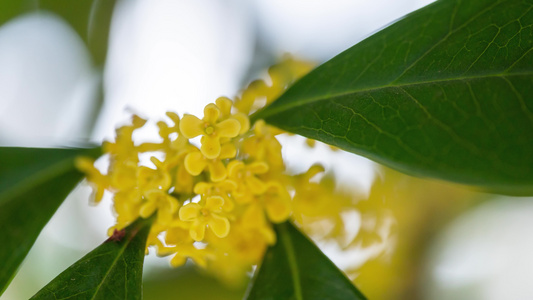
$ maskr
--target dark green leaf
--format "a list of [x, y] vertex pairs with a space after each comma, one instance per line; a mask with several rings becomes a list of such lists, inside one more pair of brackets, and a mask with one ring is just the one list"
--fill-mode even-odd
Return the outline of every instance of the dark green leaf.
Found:
[[270, 299], [292, 299], [299, 300], [322, 299], [338, 300], [355, 299], [366, 299], [335, 265], [306, 237], [288, 222], [275, 226], [278, 239], [276, 245], [268, 249], [263, 261], [253, 280], [251, 288], [245, 298], [249, 300]]
[[21, 1], [5, 0], [0, 0], [0, 25], [2, 25], [6, 22], [15, 17], [25, 12], [26, 12], [36, 8], [34, 1], [20, 0]]
[[116, 232], [112, 237], [64, 271], [30, 299], [52, 299], [56, 300], [65, 299], [101, 299], [105, 300], [142, 299], [142, 274], [146, 243], [153, 217], [149, 219], [140, 219], [120, 232]]
[[53, 149], [31, 148], [0, 148], [0, 240], [2, 244], [0, 248], [0, 294], [4, 291], [19, 266], [37, 238], [42, 229], [71, 190], [83, 176], [80, 172], [75, 169], [73, 162], [75, 157], [79, 155], [87, 155], [96, 156], [100, 151], [96, 149]]
[[482, 187], [495, 192], [533, 195], [533, 31], [533, 0], [480, 0], [474, 1], [440, 0], [412, 14], [354, 46], [321, 66], [298, 82], [275, 102], [255, 116], [285, 130], [322, 141], [364, 156], [404, 172], [421, 176], [429, 176]]

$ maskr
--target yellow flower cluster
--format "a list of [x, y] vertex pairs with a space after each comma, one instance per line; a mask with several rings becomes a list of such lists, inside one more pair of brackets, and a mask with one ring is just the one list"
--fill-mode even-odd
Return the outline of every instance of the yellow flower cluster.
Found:
[[[80, 158], [77, 162], [78, 168], [85, 172], [95, 191], [95, 201], [100, 202], [106, 190], [112, 194], [117, 222], [108, 233], [122, 229], [140, 217], [145, 218], [157, 213], [147, 244], [155, 247], [159, 256], [173, 255], [170, 265], [181, 266], [189, 258], [199, 266], [206, 267], [231, 283], [243, 278], [251, 266], [259, 263], [268, 245], [274, 244], [277, 238], [271, 224], [286, 221], [291, 215], [302, 225], [306, 216], [312, 218], [323, 213], [338, 215], [339, 209], [326, 203], [343, 203], [335, 193], [332, 182], [312, 183], [310, 179], [324, 170], [315, 165], [305, 174], [290, 175], [286, 172], [281, 153], [281, 146], [276, 137], [281, 131], [267, 125], [261, 119], [251, 126], [248, 115], [278, 97], [288, 85], [311, 69], [311, 64], [285, 57], [281, 63], [269, 68], [270, 84], [260, 80], [252, 82], [235, 101], [223, 96], [206, 106], [202, 118], [187, 114], [181, 118], [175, 113], [166, 113], [171, 122], [157, 122], [161, 142], [136, 144], [133, 140], [134, 132], [143, 127], [147, 121], [134, 115], [131, 124], [117, 128], [115, 141], [103, 143], [103, 150], [109, 157], [110, 163], [107, 172], [100, 172], [94, 165], [94, 161], [86, 158]], [[150, 166], [142, 165], [139, 156], [152, 153]], [[198, 138], [200, 143], [199, 147], [190, 140]]]

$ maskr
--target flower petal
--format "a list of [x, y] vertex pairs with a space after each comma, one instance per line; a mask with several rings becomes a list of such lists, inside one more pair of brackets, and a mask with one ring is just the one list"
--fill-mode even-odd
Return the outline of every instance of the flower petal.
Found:
[[286, 198], [282, 197], [274, 197], [265, 202], [265, 208], [268, 216], [271, 221], [275, 223], [280, 223], [288, 219], [291, 211], [290, 206], [290, 202]]
[[217, 237], [222, 238], [226, 237], [229, 233], [230, 229], [230, 224], [228, 219], [212, 213], [211, 217], [208, 222], [209, 227], [212, 231]]
[[271, 221], [275, 223], [279, 223], [285, 221], [289, 216], [291, 212], [290, 201], [290, 195], [283, 185], [278, 182], [269, 182], [268, 187], [268, 191], [264, 198], [264, 205], [268, 216]]
[[228, 175], [232, 178], [238, 178], [239, 174], [243, 170], [245, 165], [244, 164], [242, 161], [237, 160], [233, 160], [227, 165]]
[[226, 192], [230, 192], [234, 191], [237, 187], [237, 183], [234, 182], [236, 181], [231, 180], [227, 179], [229, 180], [225, 180], [219, 183], [218, 186], [219, 188]]
[[204, 133], [203, 126], [204, 122], [195, 116], [189, 114], [185, 114], [179, 124], [179, 128], [181, 132], [185, 137], [189, 138], [193, 138]]
[[215, 100], [216, 105], [220, 110], [223, 118], [229, 117], [231, 114], [231, 110], [233, 103], [229, 98], [225, 97], [220, 97]]
[[244, 181], [246, 185], [254, 195], [259, 195], [265, 192], [267, 188], [267, 185], [262, 181], [256, 177], [254, 176], [247, 176]]
[[210, 196], [208, 197], [207, 197], [205, 206], [204, 207], [210, 211], [219, 211], [224, 203], [224, 199], [220, 196]]
[[171, 259], [170, 263], [172, 267], [178, 267], [184, 265], [187, 259], [186, 257], [178, 253]]
[[194, 190], [193, 190], [195, 194], [203, 195], [208, 194], [210, 190], [212, 185], [210, 183], [204, 182], [199, 182], [194, 186]]
[[217, 134], [221, 137], [226, 137], [230, 138], [234, 137], [238, 135], [241, 129], [241, 125], [238, 120], [231, 118], [226, 120], [225, 120], [215, 125], [216, 130]]
[[201, 151], [204, 156], [209, 159], [213, 159], [218, 157], [221, 151], [221, 147], [220, 142], [218, 136], [203, 136], [201, 140], [202, 145], [201, 146]]
[[189, 203], [180, 208], [179, 212], [179, 216], [180, 220], [185, 221], [191, 221], [197, 218], [201, 209], [200, 205], [196, 203]]
[[266, 173], [269, 169], [269, 167], [267, 163], [263, 162], [254, 162], [246, 166], [248, 171], [252, 172], [254, 174], [262, 174]]
[[210, 178], [212, 182], [217, 182], [221, 181], [225, 179], [227, 175], [227, 173], [226, 169], [224, 165], [219, 159], [213, 161], [208, 164], [210, 174]]
[[146, 202], [146, 203], [142, 205], [139, 212], [141, 217], [146, 218], [150, 217], [153, 213], [155, 211], [156, 207], [155, 203], [150, 201], [151, 202]]
[[189, 232], [189, 233], [192, 239], [196, 241], [201, 241], [204, 239], [205, 233], [205, 223], [197, 221], [191, 225]]
[[199, 152], [193, 152], [188, 154], [185, 158], [184, 163], [185, 168], [190, 175], [196, 176], [198, 175], [206, 168], [207, 164], [206, 160], [205, 160], [203, 155]]
[[246, 132], [250, 129], [250, 121], [248, 116], [243, 113], [236, 113], [231, 117], [237, 120], [240, 123], [241, 127], [239, 134], [242, 134]]
[[218, 119], [220, 114], [220, 110], [215, 104], [211, 103], [204, 107], [204, 116], [203, 121], [207, 122], [211, 124], [215, 124], [216, 123]]
[[221, 151], [219, 157], [221, 159], [235, 158], [237, 151], [235, 145], [231, 143], [226, 143], [221, 146]]

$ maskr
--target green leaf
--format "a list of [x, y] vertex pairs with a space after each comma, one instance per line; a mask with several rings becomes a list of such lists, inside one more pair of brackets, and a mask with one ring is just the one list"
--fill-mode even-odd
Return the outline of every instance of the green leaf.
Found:
[[98, 299], [110, 300], [115, 299], [142, 299], [142, 274], [146, 243], [153, 217], [149, 219], [140, 219], [120, 232], [116, 232], [112, 237], [64, 271], [30, 299], [76, 299], [80, 300], [87, 299], [93, 300]]
[[4, 291], [19, 266], [37, 238], [40, 232], [68, 194], [84, 175], [76, 170], [73, 163], [75, 157], [79, 155], [98, 156], [99, 149], [53, 149], [31, 148], [0, 148], [0, 229], [0, 240], [2, 244], [0, 250], [0, 295]]
[[251, 288], [245, 298], [249, 300], [270, 299], [293, 299], [297, 300], [322, 299], [338, 300], [353, 299], [366, 299], [335, 265], [304, 235], [290, 223], [286, 222], [275, 226], [278, 239], [277, 244], [268, 249], [263, 261], [253, 280]]
[[409, 174], [433, 177], [478, 186], [493, 192], [533, 195], [533, 21], [533, 0], [527, 0], [441, 0], [419, 10], [352, 47], [316, 69], [293, 86], [273, 104], [254, 116], [282, 129], [324, 142], [366, 157]]
[[18, 1], [8, 0], [0, 0], [0, 25], [2, 25], [6, 22], [15, 17], [23, 13], [35, 8], [35, 4], [30, 1], [22, 0]]

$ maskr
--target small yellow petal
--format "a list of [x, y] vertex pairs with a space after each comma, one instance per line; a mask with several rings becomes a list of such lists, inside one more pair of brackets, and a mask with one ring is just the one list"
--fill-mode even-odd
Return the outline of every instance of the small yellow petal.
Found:
[[133, 116], [132, 114], [132, 124], [134, 128], [141, 128], [147, 121], [147, 120], [142, 118], [139, 116], [134, 114]]
[[191, 257], [195, 263], [199, 266], [203, 268], [206, 268], [207, 266], [207, 259], [202, 255], [195, 255]]
[[219, 108], [214, 104], [213, 103], [209, 103], [204, 109], [204, 116], [203, 120], [211, 124], [215, 124], [219, 118], [220, 112]]
[[156, 208], [156, 206], [154, 202], [147, 202], [141, 206], [140, 212], [139, 212], [141, 217], [146, 218], [150, 217], [152, 215]]
[[230, 192], [236, 189], [237, 188], [237, 184], [235, 181], [231, 180], [225, 180], [219, 183], [219, 187], [226, 192]]
[[267, 185], [262, 181], [254, 176], [247, 176], [244, 181], [253, 194], [258, 195], [259, 195], [265, 192], [267, 188]]
[[252, 204], [247, 208], [241, 219], [242, 223], [249, 227], [253, 228], [257, 228], [262, 226], [265, 222], [264, 212], [260, 206], [256, 204], [256, 205]]
[[227, 117], [230, 116], [231, 112], [231, 108], [233, 104], [232, 100], [226, 97], [219, 97], [215, 102], [217, 107], [219, 108], [223, 117]]
[[178, 209], [180, 206], [180, 205], [179, 201], [175, 198], [169, 195], [167, 195], [166, 198], [168, 202], [169, 207], [169, 211], [172, 213], [175, 213]]
[[229, 196], [225, 195], [223, 196], [224, 200], [224, 204], [222, 206], [222, 210], [228, 212], [232, 211], [235, 206], [233, 202]]
[[230, 224], [228, 219], [224, 217], [219, 216], [215, 214], [213, 214], [209, 220], [208, 223], [209, 226], [212, 231], [217, 237], [222, 238], [226, 237], [229, 233], [230, 229]]
[[180, 208], [179, 212], [179, 216], [180, 220], [185, 221], [191, 221], [197, 218], [201, 209], [200, 205], [196, 203], [189, 203]]
[[241, 130], [240, 128], [239, 134], [242, 134], [246, 132], [250, 129], [250, 121], [248, 116], [243, 113], [237, 113], [232, 116], [232, 118], [236, 119], [240, 124], [241, 126]]
[[240, 133], [241, 125], [238, 120], [230, 118], [230, 119], [225, 120], [215, 125], [217, 133], [220, 137], [226, 137], [231, 138], [236, 136]]
[[226, 169], [223, 163], [219, 160], [216, 160], [209, 163], [208, 168], [209, 166], [210, 177], [211, 181], [216, 182], [217, 182], [221, 181], [225, 179], [227, 175]]
[[184, 163], [185, 168], [190, 175], [196, 176], [200, 174], [206, 167], [207, 163], [202, 154], [203, 153], [197, 152], [193, 152], [188, 154], [185, 158]]
[[254, 133], [258, 136], [263, 136], [265, 131], [266, 124], [264, 120], [261, 119], [261, 120], [256, 121], [254, 125]]
[[245, 165], [244, 164], [242, 161], [234, 160], [227, 165], [227, 167], [228, 175], [233, 178], [238, 176], [239, 173], [243, 170]]
[[207, 194], [210, 190], [211, 186], [211, 184], [204, 182], [198, 182], [194, 187], [194, 193], [196, 194], [203, 195]]
[[157, 223], [162, 225], [164, 226], [168, 226], [172, 221], [172, 214], [168, 209], [164, 209], [160, 208], [157, 212]]
[[196, 241], [201, 241], [204, 239], [205, 233], [205, 224], [201, 222], [194, 222], [191, 226], [189, 233], [192, 239]]
[[271, 221], [275, 223], [279, 223], [287, 220], [290, 214], [291, 210], [289, 201], [282, 197], [277, 197], [271, 199], [265, 203], [265, 208], [268, 216]]
[[218, 136], [203, 136], [201, 140], [202, 145], [201, 146], [201, 151], [204, 156], [209, 159], [213, 159], [218, 157], [221, 151], [221, 147], [220, 142]]
[[248, 171], [252, 172], [254, 174], [262, 174], [266, 173], [269, 169], [269, 165], [264, 162], [254, 162], [246, 166]]
[[231, 143], [226, 143], [221, 146], [221, 151], [219, 157], [221, 159], [235, 158], [237, 151], [235, 145]]
[[174, 124], [178, 125], [180, 123], [180, 119], [178, 115], [174, 112], [166, 112], [166, 116], [170, 118], [174, 123]]
[[172, 267], [179, 267], [185, 264], [185, 263], [187, 259], [186, 257], [179, 254], [177, 254], [171, 259], [170, 263]]
[[209, 196], [211, 197], [207, 197], [206, 201], [205, 208], [211, 211], [219, 211], [224, 203], [224, 199], [220, 196]]
[[204, 122], [195, 116], [189, 114], [185, 114], [179, 124], [179, 128], [181, 132], [185, 137], [189, 138], [193, 138], [204, 133], [203, 126]]
[[265, 203], [264, 203], [267, 214], [270, 220], [275, 223], [279, 223], [285, 221], [289, 216], [291, 211], [290, 202], [290, 195], [283, 185], [278, 182], [268, 182], [268, 191], [266, 194], [264, 199]]

